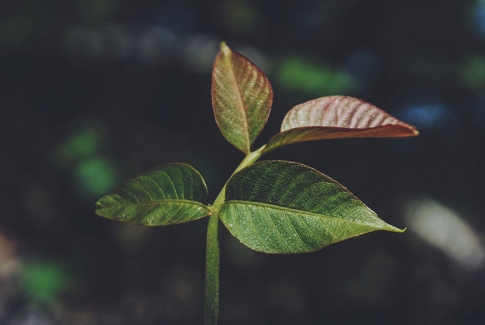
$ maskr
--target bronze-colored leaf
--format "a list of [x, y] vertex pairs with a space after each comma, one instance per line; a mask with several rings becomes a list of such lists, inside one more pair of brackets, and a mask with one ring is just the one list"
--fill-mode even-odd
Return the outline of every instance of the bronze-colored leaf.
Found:
[[250, 152], [251, 145], [260, 133], [265, 125], [269, 115], [273, 99], [273, 92], [269, 81], [263, 72], [253, 63], [242, 55], [230, 49], [226, 44], [222, 43], [220, 52], [215, 60], [212, 76], [212, 103], [216, 122], [227, 141], [246, 154]]
[[373, 105], [359, 99], [345, 96], [330, 96], [309, 101], [296, 106], [289, 111], [285, 117], [279, 133], [270, 140], [266, 148], [266, 152], [280, 146], [298, 142], [340, 138], [386, 137], [406, 137], [419, 135], [416, 128], [399, 120]]

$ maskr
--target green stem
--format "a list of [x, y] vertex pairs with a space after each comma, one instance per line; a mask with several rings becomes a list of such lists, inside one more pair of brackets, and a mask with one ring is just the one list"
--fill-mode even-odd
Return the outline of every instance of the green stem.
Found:
[[206, 259], [205, 307], [204, 325], [216, 325], [218, 322], [219, 300], [219, 284], [220, 262], [220, 249], [219, 226], [219, 216], [217, 211], [209, 217], [209, 222], [207, 234]]
[[[209, 218], [207, 234], [206, 257], [206, 270], [205, 293], [205, 306], [204, 325], [216, 325], [218, 322], [219, 300], [220, 258], [219, 214], [219, 212], [225, 200], [225, 192], [227, 181], [223, 188], [220, 192], [211, 208], [212, 214]], [[255, 151], [248, 154], [236, 169], [231, 176], [240, 170], [253, 164], [260, 158], [265, 147], [263, 146]]]

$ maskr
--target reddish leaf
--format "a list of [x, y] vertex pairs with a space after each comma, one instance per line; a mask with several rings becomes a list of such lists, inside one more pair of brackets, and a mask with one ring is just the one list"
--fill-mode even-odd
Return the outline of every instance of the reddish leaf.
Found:
[[265, 125], [269, 115], [273, 98], [273, 93], [270, 83], [265, 75], [257, 66], [242, 55], [231, 50], [226, 44], [222, 43], [220, 52], [215, 60], [212, 76], [212, 102], [215, 118], [220, 130], [227, 141], [246, 154], [250, 152], [251, 145], [260, 133]]
[[387, 137], [406, 137], [419, 135], [416, 128], [397, 119], [378, 108], [357, 98], [342, 96], [329, 96], [310, 101], [296, 106], [289, 111], [285, 117], [281, 127], [281, 131], [270, 140], [266, 148], [266, 152], [280, 146], [299, 142], [339, 138]]

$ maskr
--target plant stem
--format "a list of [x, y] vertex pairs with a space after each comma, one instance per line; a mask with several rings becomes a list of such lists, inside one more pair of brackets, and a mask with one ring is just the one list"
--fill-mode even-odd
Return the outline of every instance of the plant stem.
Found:
[[[207, 233], [206, 256], [206, 269], [205, 292], [205, 306], [204, 325], [216, 325], [218, 322], [219, 300], [220, 259], [220, 247], [219, 224], [219, 212], [225, 200], [225, 192], [227, 181], [223, 188], [218, 195], [211, 209], [213, 214], [209, 217], [209, 221]], [[231, 176], [240, 170], [253, 164], [260, 158], [265, 147], [265, 145], [255, 151], [248, 154], [236, 169]]]
[[207, 235], [206, 258], [206, 271], [205, 294], [205, 308], [204, 325], [216, 325], [218, 322], [219, 300], [219, 284], [220, 262], [220, 249], [219, 226], [219, 215], [217, 211], [209, 217], [209, 221]]

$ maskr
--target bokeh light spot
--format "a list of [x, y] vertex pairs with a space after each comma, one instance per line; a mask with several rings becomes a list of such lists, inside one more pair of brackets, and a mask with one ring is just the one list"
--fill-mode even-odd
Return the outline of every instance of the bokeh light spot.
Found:
[[446, 104], [439, 102], [418, 102], [406, 106], [402, 111], [397, 113], [396, 116], [406, 122], [416, 126], [419, 129], [432, 129], [447, 126], [456, 126], [458, 123], [458, 119], [451, 109]]
[[485, 0], [478, 0], [476, 4], [472, 6], [473, 18], [474, 24], [477, 31], [481, 36], [485, 38]]
[[88, 128], [71, 137], [68, 141], [59, 148], [59, 156], [62, 161], [66, 163], [70, 163], [85, 158], [95, 155], [101, 144], [103, 140], [102, 132], [98, 129], [94, 128]]
[[303, 91], [312, 94], [322, 96], [322, 95], [339, 94], [343, 95], [352, 93], [357, 87], [357, 80], [345, 72], [337, 71], [324, 66], [319, 66], [302, 58], [292, 58], [284, 61], [281, 65], [277, 74], [278, 80], [282, 87], [290, 90]]
[[460, 73], [461, 71], [461, 78], [463, 82], [469, 89], [474, 90], [479, 90], [485, 88], [485, 58], [480, 56], [474, 55], [468, 59], [462, 67]]
[[97, 197], [104, 194], [113, 188], [118, 182], [114, 166], [107, 159], [101, 158], [92, 158], [84, 161], [78, 166], [75, 172], [81, 188], [87, 196], [93, 197]]
[[482, 247], [479, 237], [463, 218], [456, 212], [442, 204], [428, 198], [424, 198], [407, 203], [405, 210], [406, 220], [410, 230], [420, 236], [421, 238], [442, 251], [463, 267], [467, 269], [475, 269], [483, 266], [485, 259], [485, 253]]
[[45, 303], [51, 303], [56, 301], [62, 293], [65, 293], [69, 288], [71, 284], [71, 279], [67, 273], [63, 270], [61, 266], [53, 263], [43, 262], [37, 262], [26, 266], [21, 278], [21, 284], [27, 296], [32, 300]]

